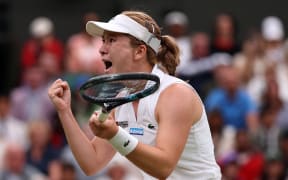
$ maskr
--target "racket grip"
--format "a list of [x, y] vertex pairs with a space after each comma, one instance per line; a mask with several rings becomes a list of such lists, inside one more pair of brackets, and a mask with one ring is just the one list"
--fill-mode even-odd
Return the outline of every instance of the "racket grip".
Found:
[[103, 122], [108, 118], [109, 112], [105, 112], [101, 111], [101, 112], [98, 119], [100, 122]]

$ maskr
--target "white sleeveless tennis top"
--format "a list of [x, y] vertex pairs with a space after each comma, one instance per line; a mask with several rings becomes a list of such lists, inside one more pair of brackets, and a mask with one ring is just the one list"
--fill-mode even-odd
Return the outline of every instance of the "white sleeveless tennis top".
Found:
[[[205, 111], [203, 106], [203, 112], [200, 120], [194, 124], [191, 128], [185, 148], [174, 170], [168, 178], [168, 180], [189, 180], [193, 179], [202, 180], [220, 180], [221, 176], [220, 169], [215, 160], [214, 153], [214, 147]], [[135, 137], [141, 142], [150, 145], [155, 145], [155, 140], [157, 132], [158, 126], [154, 113], [158, 99], [162, 91], [170, 85], [174, 83], [181, 83], [189, 85], [185, 82], [175, 77], [169, 75], [160, 70], [157, 65], [153, 69], [152, 74], [156, 74], [160, 79], [160, 86], [158, 90], [151, 95], [144, 98], [139, 101], [137, 116], [137, 122], [132, 103], [125, 104], [117, 108], [116, 107], [115, 116], [117, 121], [122, 128], [126, 129], [129, 133]], [[155, 179], [141, 170], [140, 170], [145, 180]], [[186, 110], [193, 110], [193, 106], [192, 108]]]

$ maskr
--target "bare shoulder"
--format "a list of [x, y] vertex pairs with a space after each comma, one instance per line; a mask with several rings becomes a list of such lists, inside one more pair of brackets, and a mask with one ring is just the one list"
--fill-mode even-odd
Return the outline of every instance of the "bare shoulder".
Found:
[[198, 101], [201, 102], [201, 101], [196, 91], [190, 86], [186, 84], [182, 83], [175, 83], [169, 86], [161, 93], [160, 98], [161, 99], [165, 99], [168, 97], [172, 98], [175, 97], [183, 98], [182, 101], [186, 101], [187, 100], [188, 102], [192, 100], [192, 101], [197, 103]]
[[202, 114], [203, 109], [203, 105], [201, 100], [197, 93], [192, 87], [187, 85], [188, 84], [180, 83], [174, 83], [166, 88], [160, 95], [157, 105], [156, 109], [159, 113], [164, 112], [166, 114], [170, 112], [176, 114], [181, 114], [192, 118], [189, 119], [193, 119], [193, 123], [194, 122], [199, 119]]

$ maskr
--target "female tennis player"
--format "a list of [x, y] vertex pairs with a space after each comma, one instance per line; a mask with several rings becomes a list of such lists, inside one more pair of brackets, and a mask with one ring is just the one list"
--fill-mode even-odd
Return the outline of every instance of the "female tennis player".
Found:
[[87, 32], [94, 36], [102, 36], [103, 44], [100, 50], [106, 69], [107, 74], [141, 72], [156, 74], [160, 79], [160, 88], [152, 94], [137, 101], [127, 103], [115, 108], [109, 115], [107, 121], [99, 122], [99, 112], [94, 112], [89, 121], [90, 127], [96, 137], [90, 142], [78, 126], [70, 108], [71, 103], [69, 86], [66, 82], [59, 79], [52, 84], [48, 93], [57, 110], [69, 144], [76, 159], [83, 170], [87, 175], [91, 175], [104, 168], [117, 152], [121, 154], [139, 168], [143, 175], [143, 179], [184, 179], [221, 179], [221, 173], [214, 156], [214, 148], [204, 107], [201, 100], [193, 88], [183, 81], [173, 76], [179, 61], [179, 49], [174, 40], [169, 35], [161, 35], [160, 28], [152, 18], [145, 13], [137, 11], [125, 11], [106, 22], [89, 21], [86, 26]]

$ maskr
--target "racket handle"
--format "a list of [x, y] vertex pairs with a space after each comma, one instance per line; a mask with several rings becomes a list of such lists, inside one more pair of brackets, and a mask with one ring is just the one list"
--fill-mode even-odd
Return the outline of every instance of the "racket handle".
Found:
[[108, 118], [109, 112], [105, 112], [101, 111], [101, 112], [98, 119], [100, 122], [103, 122]]

